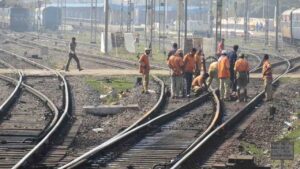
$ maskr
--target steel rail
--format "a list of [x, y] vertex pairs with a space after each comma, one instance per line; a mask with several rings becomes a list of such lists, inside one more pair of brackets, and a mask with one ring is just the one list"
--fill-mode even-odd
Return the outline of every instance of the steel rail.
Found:
[[166, 95], [166, 87], [164, 82], [156, 76], [154, 75], [152, 75], [153, 79], [159, 83], [161, 87], [160, 88], [160, 96], [158, 100], [154, 106], [146, 113], [139, 119], [131, 125], [121, 132], [119, 133], [115, 136], [114, 137], [120, 136], [120, 135], [124, 134], [129, 131], [145, 122], [150, 120], [151, 118], [155, 117], [155, 115], [159, 113], [161, 108], [162, 108], [165, 103]]
[[[2, 60], [0, 60], [1, 64], [3, 64], [3, 65], [12, 69], [19, 75], [19, 79], [17, 84], [14, 86], [16, 86], [12, 93], [10, 95], [0, 106], [0, 112], [4, 112], [4, 110], [6, 110], [12, 103], [14, 99], [21, 89], [21, 87], [23, 79], [23, 75], [21, 71], [16, 71], [14, 67], [11, 65], [7, 63]], [[0, 75], [0, 78], [6, 81], [9, 81], [10, 82], [7, 77], [8, 76]]]
[[[30, 60], [22, 56], [20, 56], [16, 54], [6, 50], [0, 49], [0, 51], [10, 54], [18, 58], [19, 58], [28, 63], [30, 63], [36, 66], [47, 70], [50, 71], [60, 78], [63, 83], [64, 87], [64, 109], [61, 115], [56, 121], [57, 122], [52, 125], [54, 125], [51, 129], [50, 128], [48, 133], [45, 133], [45, 135], [40, 142], [23, 157], [18, 163], [13, 166], [13, 169], [21, 168], [24, 167], [30, 163], [30, 161], [34, 161], [35, 156], [34, 155], [40, 152], [47, 145], [45, 144], [49, 144], [51, 139], [56, 136], [54, 136], [54, 135], [63, 124], [63, 122], [68, 116], [69, 109], [70, 105], [69, 90], [68, 84], [65, 78], [62, 74], [43, 65]], [[28, 85], [28, 89], [31, 89]], [[48, 102], [49, 105], [52, 102]]]
[[[122, 135], [113, 138], [106, 142], [91, 150], [67, 164], [66, 164], [58, 169], [61, 169], [74, 168], [79, 166], [90, 158], [102, 152], [104, 152], [117, 145], [123, 142], [127, 139], [139, 133], [144, 133], [143, 131], [147, 130], [147, 129], [151, 128], [151, 126], [161, 125], [161, 124], [171, 120], [173, 118], [180, 116], [183, 111], [187, 111], [200, 104], [201, 103], [206, 102], [212, 94], [211, 93], [207, 93], [207, 94], [195, 99], [190, 103], [188, 103], [181, 107], [171, 112], [163, 114], [149, 121], [138, 126]], [[220, 103], [216, 105], [220, 106]], [[218, 107], [216, 110], [220, 110]]]
[[[44, 133], [47, 133], [55, 124], [58, 118], [59, 114], [59, 112], [57, 108], [53, 102], [45, 95], [37, 90], [22, 82], [21, 85], [23, 88], [40, 99], [41, 100], [48, 106], [53, 113], [54, 115], [54, 117], [51, 122], [47, 127], [40, 135], [38, 140], [43, 137]], [[18, 83], [20, 82], [12, 78], [6, 76], [0, 75], [1, 77], [2, 78], [7, 81], [16, 85], [20, 84]], [[11, 104], [10, 102], [9, 104]]]
[[[264, 91], [262, 91], [245, 106], [244, 107], [244, 108], [237, 112], [231, 117], [206, 136], [202, 141], [191, 150], [182, 158], [174, 164], [171, 168], [172, 169], [179, 169], [186, 162], [197, 152], [207, 144], [211, 140], [219, 133], [221, 133], [225, 128], [229, 128], [232, 127], [238, 123], [239, 119], [241, 119], [242, 118], [252, 110], [253, 110], [256, 105], [261, 101], [264, 95]], [[290, 69], [291, 65], [290, 61], [285, 58], [278, 56], [280, 58], [286, 61], [287, 67], [286, 71], [274, 79], [273, 84], [277, 83], [281, 77], [288, 73]]]
[[[109, 66], [113, 66], [116, 67], [129, 69], [130, 68], [137, 67], [138, 65], [136, 62], [120, 58], [114, 57], [104, 56], [104, 55], [100, 57], [98, 55], [90, 54], [79, 52], [77, 52], [78, 54], [82, 56], [86, 56], [87, 57], [82, 57], [81, 59], [89, 61], [96, 61], [92, 59], [103, 59], [101, 60], [108, 62], [106, 63], [101, 63]], [[46, 46], [38, 43], [36, 42], [31, 42], [21, 39], [18, 40], [24, 43], [27, 43], [41, 47], [46, 47], [52, 50], [62, 52], [67, 52], [67, 49], [63, 49], [55, 47]], [[168, 68], [155, 65], [151, 65], [151, 68], [155, 69], [159, 69], [168, 70]], [[111, 62], [116, 62], [124, 64], [128, 65], [126, 67], [122, 66], [119, 64], [115, 64]]]

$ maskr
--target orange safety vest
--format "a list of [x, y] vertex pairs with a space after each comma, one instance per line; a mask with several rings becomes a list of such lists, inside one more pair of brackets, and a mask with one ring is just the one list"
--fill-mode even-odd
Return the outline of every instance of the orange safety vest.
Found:
[[222, 55], [219, 59], [218, 62], [218, 78], [229, 78], [230, 76], [230, 65], [229, 60], [227, 56]]
[[176, 55], [172, 55], [169, 59], [168, 61], [168, 65], [172, 70], [173, 71], [172, 76], [181, 76], [183, 73], [183, 68], [184, 64], [183, 60], [180, 56]]
[[140, 57], [139, 61], [140, 65], [139, 69], [140, 73], [144, 74], [148, 74], [150, 71], [150, 64], [148, 56], [145, 54], [144, 54]]
[[185, 55], [183, 60], [184, 64], [184, 71], [186, 72], [193, 73], [195, 69], [196, 64], [194, 56], [192, 54], [188, 54], [186, 55]]
[[241, 58], [237, 60], [235, 64], [234, 70], [238, 72], [249, 72], [249, 65], [246, 59], [243, 59]]

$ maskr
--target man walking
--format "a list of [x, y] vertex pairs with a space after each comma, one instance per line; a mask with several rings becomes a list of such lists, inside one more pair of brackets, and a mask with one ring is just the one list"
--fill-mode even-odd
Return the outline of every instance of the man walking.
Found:
[[144, 93], [148, 94], [149, 92], [148, 93], [149, 78], [150, 68], [149, 55], [151, 51], [151, 49], [147, 48], [145, 48], [145, 52], [139, 59], [139, 61], [140, 65], [139, 70], [143, 77], [143, 89], [142, 93]]
[[77, 47], [76, 39], [77, 38], [73, 37], [71, 42], [69, 46], [69, 58], [65, 68], [65, 71], [69, 71], [69, 66], [72, 59], [74, 59], [76, 61], [78, 70], [80, 71], [83, 70], [80, 65], [80, 62], [76, 54], [76, 45]]
[[183, 71], [184, 63], [182, 58], [183, 56], [183, 51], [182, 49], [178, 49], [176, 53], [169, 58], [168, 63], [169, 68], [172, 70], [171, 76], [172, 90], [172, 96], [174, 99], [179, 97], [180, 92], [181, 90], [181, 94], [184, 95], [183, 88]]
[[247, 85], [249, 82], [249, 66], [248, 62], [245, 58], [244, 54], [240, 54], [239, 59], [236, 61], [234, 69], [236, 76], [237, 88], [237, 92], [238, 100], [236, 101], [240, 102], [242, 101], [240, 92], [243, 88], [244, 92], [244, 101], [247, 102]]
[[230, 68], [230, 76], [231, 86], [232, 92], [236, 92], [237, 85], [236, 83], [236, 79], [234, 69], [237, 58], [237, 52], [239, 48], [239, 46], [238, 45], [234, 45], [233, 47], [233, 51], [229, 53], [228, 58], [229, 56]]
[[265, 54], [264, 56], [263, 63], [262, 76], [263, 76], [265, 92], [266, 101], [271, 101], [272, 99], [272, 80], [273, 82], [272, 70], [271, 65], [269, 61], [269, 55]]
[[222, 100], [229, 101], [229, 92], [230, 74], [230, 67], [229, 60], [227, 56], [227, 53], [224, 49], [221, 53], [221, 55], [218, 61], [218, 76], [220, 83], [220, 88], [219, 86], [220, 92], [220, 97]]
[[183, 63], [184, 61], [184, 71], [185, 87], [185, 93], [187, 97], [190, 97], [191, 86], [192, 84], [193, 76], [193, 72], [194, 74], [196, 64], [195, 59], [195, 55], [197, 51], [196, 48], [192, 48], [190, 52], [184, 56]]

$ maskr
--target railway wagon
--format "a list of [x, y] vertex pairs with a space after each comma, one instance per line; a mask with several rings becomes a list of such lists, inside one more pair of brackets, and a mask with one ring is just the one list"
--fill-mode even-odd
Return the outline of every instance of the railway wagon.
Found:
[[44, 8], [42, 12], [42, 23], [44, 28], [47, 29], [55, 31], [58, 30], [58, 29], [62, 22], [62, 13], [61, 8], [55, 7], [46, 7], [48, 8]]
[[32, 21], [33, 17], [32, 13], [29, 9], [20, 7], [12, 7], [14, 8], [10, 8], [10, 29], [17, 32], [23, 32], [28, 31], [32, 29], [32, 25], [33, 23]]
[[300, 42], [300, 9], [297, 9], [293, 11], [292, 14], [292, 20], [291, 24], [292, 30], [291, 36], [292, 34], [292, 41], [295, 42]]
[[292, 29], [291, 24], [292, 18], [292, 14], [294, 10], [295, 9], [291, 9], [289, 10], [288, 10], [282, 13], [281, 18], [281, 28], [282, 36], [284, 41], [290, 41], [292, 38]]

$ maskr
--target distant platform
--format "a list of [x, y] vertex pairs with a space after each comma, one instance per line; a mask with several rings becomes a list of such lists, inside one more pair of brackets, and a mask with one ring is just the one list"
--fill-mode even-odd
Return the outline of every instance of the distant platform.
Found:
[[[118, 69], [85, 69], [81, 71], [78, 71], [77, 69], [73, 69], [67, 72], [63, 70], [55, 70], [67, 76], [83, 76], [87, 75], [102, 76], [127, 76], [125, 75], [131, 76], [140, 75], [139, 71], [135, 69], [130, 70]], [[47, 76], [52, 75], [55, 73], [47, 70], [35, 69], [20, 69], [25, 75], [30, 76]], [[170, 71], [166, 70], [151, 70], [150, 74], [165, 76], [169, 76], [170, 75]], [[13, 73], [16, 71], [12, 69], [0, 69], [0, 74], [6, 74]], [[283, 77], [294, 78], [300, 78], [300, 73], [291, 73], [293, 74], [288, 74]], [[253, 73], [249, 75], [251, 76], [249, 77], [254, 78], [261, 79], [262, 77], [261, 73]], [[275, 77], [279, 76], [275, 74], [274, 77]]]

